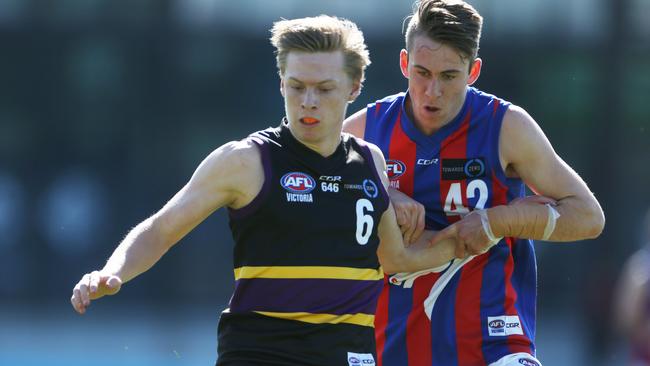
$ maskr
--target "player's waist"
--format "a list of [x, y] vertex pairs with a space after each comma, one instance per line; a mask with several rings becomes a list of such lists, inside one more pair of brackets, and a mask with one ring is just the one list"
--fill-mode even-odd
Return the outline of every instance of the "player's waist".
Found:
[[[293, 270], [279, 269], [262, 270], [258, 268], [252, 269], [245, 267], [236, 271], [235, 289], [230, 304], [230, 311], [234, 313], [253, 312], [272, 317], [318, 324], [330, 323], [328, 324], [346, 323], [367, 326], [372, 326], [377, 302], [383, 283], [383, 273], [379, 270], [371, 270], [343, 268], [337, 273], [329, 267], [302, 267]], [[300, 272], [305, 278], [296, 278]], [[278, 277], [270, 277], [271, 273]]]

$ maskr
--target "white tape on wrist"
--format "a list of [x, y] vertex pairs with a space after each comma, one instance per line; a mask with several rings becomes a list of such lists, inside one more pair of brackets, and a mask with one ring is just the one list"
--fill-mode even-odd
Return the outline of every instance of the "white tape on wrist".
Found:
[[559, 212], [549, 204], [545, 204], [548, 208], [548, 217], [547, 222], [542, 239], [543, 240], [548, 240], [554, 231], [556, 226], [557, 219], [561, 216]]
[[496, 238], [490, 226], [489, 219], [487, 214], [487, 210], [480, 210], [475, 210], [479, 215], [481, 219], [482, 226], [486, 235], [490, 241], [490, 246], [492, 246], [498, 243], [502, 238]]

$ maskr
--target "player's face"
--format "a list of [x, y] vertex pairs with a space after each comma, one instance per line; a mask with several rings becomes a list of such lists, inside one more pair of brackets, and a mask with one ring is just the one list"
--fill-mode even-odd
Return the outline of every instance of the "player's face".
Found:
[[409, 54], [405, 49], [400, 55], [400, 65], [404, 76], [408, 78], [409, 98], [406, 103], [406, 109], [409, 116], [418, 128], [427, 135], [432, 134], [457, 116], [465, 100], [467, 87], [475, 82], [480, 73], [481, 59], [474, 61], [471, 72], [469, 68], [469, 61], [462, 58], [454, 48], [437, 42], [424, 35], [415, 36], [412, 49]]
[[322, 146], [337, 146], [340, 139], [341, 130], [348, 103], [356, 97], [359, 87], [353, 83], [344, 70], [344, 57], [341, 51], [331, 52], [308, 53], [302, 52], [290, 52], [287, 57], [285, 71], [281, 79], [281, 91], [285, 101], [285, 109], [290, 129], [293, 135], [304, 144], [320, 152]]

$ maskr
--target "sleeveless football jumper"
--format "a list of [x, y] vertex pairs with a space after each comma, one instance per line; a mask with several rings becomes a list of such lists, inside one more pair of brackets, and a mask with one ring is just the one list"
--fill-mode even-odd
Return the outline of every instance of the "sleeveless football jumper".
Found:
[[[455, 260], [447, 266], [429, 271], [386, 277], [376, 315], [378, 365], [445, 366], [488, 365], [506, 355], [521, 352], [535, 356], [536, 262], [532, 240], [505, 238], [487, 252], [468, 261]], [[385, 155], [391, 186], [407, 194], [425, 206], [427, 229], [440, 230], [457, 221], [472, 210], [506, 204], [512, 200], [525, 194], [523, 181], [506, 177], [499, 160], [499, 137], [503, 118], [510, 103], [470, 87], [464, 104], [456, 118], [429, 137], [420, 132], [406, 114], [404, 105], [407, 94], [400, 93], [368, 105], [364, 140], [377, 144]]]
[[376, 253], [379, 242], [377, 231], [379, 221], [388, 206], [388, 197], [378, 175], [368, 145], [346, 133], [335, 151], [330, 157], [323, 157], [294, 139], [284, 120], [280, 127], [257, 132], [247, 137], [259, 147], [264, 173], [264, 183], [258, 195], [245, 208], [229, 210], [230, 226], [235, 241], [234, 256], [235, 288], [229, 306], [221, 315], [218, 332], [218, 365], [318, 365], [329, 366], [359, 364], [374, 365], [376, 346], [374, 336], [374, 314], [384, 278]]

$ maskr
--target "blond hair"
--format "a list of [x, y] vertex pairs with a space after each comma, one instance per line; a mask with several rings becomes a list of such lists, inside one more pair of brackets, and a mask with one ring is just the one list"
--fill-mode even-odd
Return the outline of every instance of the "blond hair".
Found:
[[295, 51], [313, 53], [343, 51], [345, 71], [352, 81], [362, 84], [365, 78], [365, 69], [370, 63], [369, 53], [365, 44], [363, 34], [359, 29], [356, 24], [346, 19], [323, 15], [315, 17], [310, 17], [288, 20], [281, 20], [274, 23], [271, 32], [271, 43], [276, 49], [275, 53], [277, 65], [280, 75], [284, 75], [287, 56], [290, 52]]

